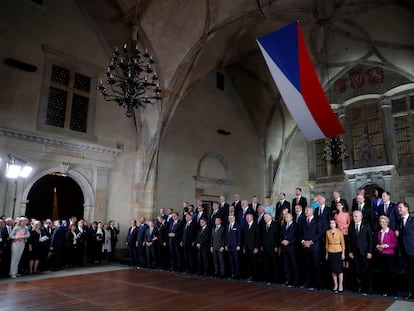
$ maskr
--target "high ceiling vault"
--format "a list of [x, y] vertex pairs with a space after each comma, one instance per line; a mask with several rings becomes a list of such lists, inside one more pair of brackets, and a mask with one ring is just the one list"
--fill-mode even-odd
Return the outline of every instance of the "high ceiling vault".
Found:
[[278, 92], [271, 79], [258, 48], [255, 39], [280, 28], [296, 20], [300, 21], [314, 63], [322, 83], [330, 93], [329, 86], [351, 69], [359, 65], [377, 66], [396, 73], [408, 81], [412, 81], [414, 76], [414, 40], [412, 34], [414, 27], [414, 4], [409, 0], [392, 1], [388, 0], [238, 0], [234, 1], [220, 0], [82, 0], [83, 4], [87, 9], [110, 46], [119, 46], [131, 36], [132, 25], [137, 25], [139, 39], [155, 56], [165, 98], [163, 105], [165, 124], [170, 119], [177, 104], [190, 92], [205, 75], [213, 70], [222, 71], [229, 77], [243, 99], [247, 110], [251, 113], [252, 121], [257, 127], [259, 137], [264, 137], [269, 116], [280, 104]]

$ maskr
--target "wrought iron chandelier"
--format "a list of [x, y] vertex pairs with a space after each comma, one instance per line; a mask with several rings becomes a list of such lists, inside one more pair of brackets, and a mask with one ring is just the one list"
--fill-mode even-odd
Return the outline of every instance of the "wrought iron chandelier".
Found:
[[332, 164], [336, 165], [342, 162], [342, 160], [346, 159], [348, 156], [346, 149], [346, 147], [342, 139], [338, 136], [334, 136], [325, 142], [323, 157], [323, 159], [324, 159], [331, 162]]
[[106, 101], [115, 103], [121, 107], [126, 108], [126, 117], [135, 117], [135, 110], [139, 107], [145, 107], [149, 104], [153, 104], [158, 100], [162, 99], [158, 76], [153, 68], [155, 63], [152, 57], [146, 49], [143, 54], [139, 49], [137, 41], [133, 39], [130, 47], [125, 43], [120, 50], [117, 48], [113, 51], [110, 63], [105, 74], [106, 78], [106, 87], [101, 79], [97, 87], [98, 92]]

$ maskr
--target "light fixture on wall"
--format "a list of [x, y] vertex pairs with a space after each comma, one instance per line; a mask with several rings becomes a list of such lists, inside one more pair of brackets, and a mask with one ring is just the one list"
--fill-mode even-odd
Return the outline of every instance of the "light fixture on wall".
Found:
[[346, 147], [342, 139], [338, 136], [332, 136], [327, 141], [326, 139], [324, 148], [323, 159], [324, 159], [331, 162], [332, 164], [336, 165], [342, 162], [342, 160], [346, 159], [348, 156], [346, 149]]
[[16, 179], [19, 177], [26, 178], [31, 174], [32, 168], [31, 166], [27, 165], [27, 162], [23, 160], [16, 157], [12, 156], [9, 155], [9, 160], [6, 167], [6, 173], [5, 175], [7, 178]]
[[144, 53], [140, 51], [136, 37], [136, 27], [134, 27], [133, 37], [130, 46], [126, 42], [121, 49], [115, 48], [112, 54], [110, 63], [105, 74], [106, 78], [104, 83], [101, 79], [97, 87], [98, 92], [107, 101], [111, 101], [121, 107], [126, 108], [126, 116], [129, 117], [135, 116], [135, 110], [139, 107], [145, 107], [149, 104], [153, 104], [158, 100], [162, 99], [158, 76], [154, 70], [155, 62], [147, 49]]

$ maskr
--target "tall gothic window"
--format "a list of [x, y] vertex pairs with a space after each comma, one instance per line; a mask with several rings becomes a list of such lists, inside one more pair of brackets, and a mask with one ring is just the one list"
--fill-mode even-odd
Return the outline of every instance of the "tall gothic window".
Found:
[[392, 112], [394, 119], [394, 123], [396, 138], [396, 145], [398, 161], [398, 166], [401, 168], [405, 168], [414, 167], [414, 162], [413, 164], [414, 157], [412, 141], [413, 125], [414, 103], [414, 96], [406, 96], [398, 98], [392, 100]]
[[93, 112], [95, 96], [95, 88], [92, 87], [97, 80], [92, 77], [95, 75], [93, 66], [75, 58], [53, 50], [44, 46], [46, 53], [46, 60], [38, 122], [39, 129], [60, 134], [75, 136], [91, 136], [93, 127]]

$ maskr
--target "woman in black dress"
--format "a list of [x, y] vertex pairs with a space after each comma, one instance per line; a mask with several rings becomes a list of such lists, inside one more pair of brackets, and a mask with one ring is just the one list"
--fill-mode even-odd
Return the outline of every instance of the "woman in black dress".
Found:
[[28, 249], [29, 253], [29, 273], [31, 274], [35, 273], [34, 274], [38, 273], [38, 268], [40, 260], [42, 257], [42, 247], [41, 240], [42, 242], [41, 222], [39, 221], [35, 221], [34, 226], [31, 231], [30, 234]]

